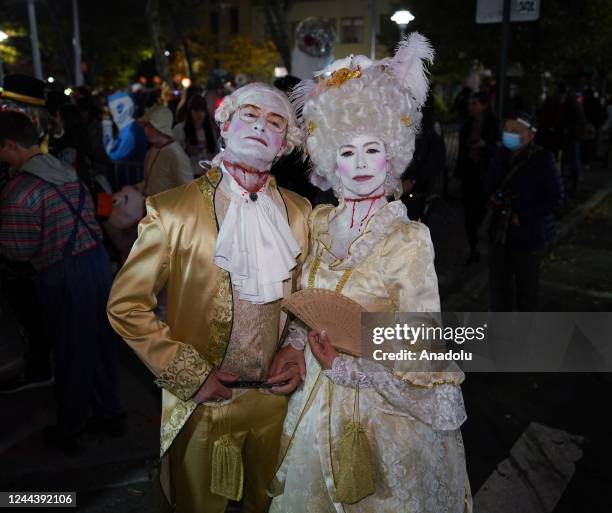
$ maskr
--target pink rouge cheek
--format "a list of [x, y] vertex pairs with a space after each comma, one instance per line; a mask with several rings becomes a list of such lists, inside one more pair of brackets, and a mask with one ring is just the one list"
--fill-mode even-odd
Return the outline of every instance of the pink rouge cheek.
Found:
[[373, 164], [373, 171], [378, 174], [379, 173], [386, 172], [387, 164], [387, 160], [385, 156], [381, 156], [379, 155], [374, 158], [372, 162]]
[[229, 130], [230, 134], [235, 135], [240, 135], [248, 130], [249, 126], [251, 126], [244, 122], [239, 118], [235, 119], [233, 119], [230, 125]]
[[350, 175], [353, 168], [348, 164], [344, 163], [340, 162], [342, 163], [337, 163], [337, 167], [336, 170], [339, 175], [345, 176]]
[[281, 147], [285, 137], [285, 134], [283, 133], [268, 132], [268, 138], [273, 148], [277, 149]]

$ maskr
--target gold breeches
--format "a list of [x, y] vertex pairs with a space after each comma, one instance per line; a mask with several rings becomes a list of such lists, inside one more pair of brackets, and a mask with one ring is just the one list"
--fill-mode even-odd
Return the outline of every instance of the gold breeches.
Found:
[[170, 480], [174, 512], [179, 513], [224, 513], [228, 500], [210, 491], [213, 447], [216, 440], [223, 434], [231, 433], [233, 440], [241, 449], [244, 468], [244, 487], [241, 513], [267, 513], [270, 501], [266, 491], [273, 478], [277, 463], [281, 433], [287, 408], [287, 397], [264, 393], [254, 390], [249, 390], [234, 399], [231, 403], [218, 406], [207, 404], [198, 406], [177, 436], [169, 450]]

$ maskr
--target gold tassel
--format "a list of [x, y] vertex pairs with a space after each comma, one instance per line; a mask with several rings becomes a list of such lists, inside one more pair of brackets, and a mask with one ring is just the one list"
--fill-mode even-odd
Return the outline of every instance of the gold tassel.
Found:
[[359, 386], [356, 390], [355, 409], [353, 421], [346, 426], [338, 444], [338, 472], [335, 481], [335, 500], [342, 503], [353, 504], [374, 493], [374, 483], [371, 450], [365, 427], [360, 423], [359, 414]]
[[234, 501], [240, 501], [242, 497], [244, 476], [241, 450], [233, 442], [230, 434], [225, 434], [215, 441], [213, 449], [212, 462], [212, 471], [211, 492]]
[[219, 437], [215, 442], [213, 447], [212, 464], [211, 492], [234, 501], [239, 501], [242, 499], [244, 479], [244, 474], [242, 458], [242, 451], [240, 447], [236, 445], [231, 435], [231, 418], [230, 409], [232, 405], [231, 403], [226, 406], [220, 406], [219, 415]]

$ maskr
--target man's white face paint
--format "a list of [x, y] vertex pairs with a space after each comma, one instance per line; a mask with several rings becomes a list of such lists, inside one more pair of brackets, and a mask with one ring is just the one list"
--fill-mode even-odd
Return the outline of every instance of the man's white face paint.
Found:
[[338, 149], [336, 159], [337, 167], [336, 171], [342, 183], [345, 198], [353, 198], [366, 197], [383, 191], [388, 165], [387, 155], [383, 141], [375, 136], [365, 135], [359, 135], [349, 140], [346, 144], [342, 144]]
[[[286, 107], [275, 94], [267, 91], [262, 91], [245, 98], [241, 105], [254, 107], [251, 112], [241, 118], [237, 109], [231, 118], [222, 128], [222, 135], [226, 145], [224, 160], [254, 168], [261, 171], [268, 171], [276, 157], [284, 148], [287, 129], [278, 132], [278, 126], [270, 126], [270, 122], [275, 119], [275, 115], [287, 119]], [[257, 118], [256, 112], [260, 115]]]

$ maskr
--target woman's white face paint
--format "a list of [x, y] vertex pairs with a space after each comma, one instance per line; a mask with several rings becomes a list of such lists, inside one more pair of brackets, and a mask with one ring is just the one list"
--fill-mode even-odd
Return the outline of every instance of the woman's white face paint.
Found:
[[384, 185], [387, 174], [388, 164], [386, 151], [383, 141], [377, 137], [368, 135], [360, 135], [353, 138], [346, 143], [339, 146], [336, 158], [336, 172], [342, 183], [345, 198], [356, 198], [370, 196], [384, 191]]
[[276, 96], [267, 92], [263, 92], [255, 98], [251, 99], [245, 104], [255, 107], [252, 111], [261, 110], [258, 117], [253, 114], [242, 119], [237, 109], [233, 114], [230, 120], [223, 126], [222, 135], [225, 141], [227, 158], [232, 162], [262, 170], [269, 169], [276, 156], [282, 151], [286, 137], [286, 129], [279, 133], [270, 129], [269, 124], [266, 120], [272, 114], [284, 117], [286, 108]]

